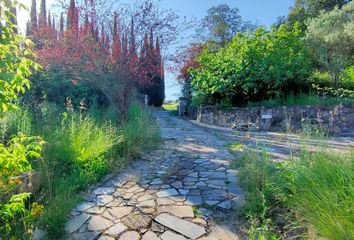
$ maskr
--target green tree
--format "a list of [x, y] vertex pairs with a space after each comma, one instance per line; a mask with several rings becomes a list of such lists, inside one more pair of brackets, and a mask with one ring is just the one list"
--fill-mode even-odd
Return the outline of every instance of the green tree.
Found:
[[207, 11], [207, 16], [203, 20], [203, 24], [209, 31], [209, 38], [212, 43], [217, 44], [221, 46], [225, 46], [235, 35], [236, 33], [250, 31], [248, 30], [253, 30], [256, 28], [255, 25], [250, 22], [243, 20], [239, 12], [240, 12], [238, 8], [230, 8], [226, 3], [221, 5], [215, 6], [211, 8]]
[[312, 70], [310, 59], [307, 49], [304, 45], [301, 31], [297, 25], [289, 32], [284, 24], [278, 29], [274, 28], [268, 31], [263, 28], [259, 28], [252, 34], [237, 34], [235, 38], [225, 48], [221, 48], [217, 53], [213, 53], [208, 50], [204, 50], [199, 59], [200, 66], [192, 69], [190, 72], [193, 79], [192, 84], [194, 89], [198, 94], [210, 96], [228, 101], [235, 105], [241, 105], [249, 101], [258, 101], [268, 99], [280, 94], [285, 94], [292, 90], [299, 91]]
[[316, 18], [309, 19], [307, 23], [307, 27], [306, 40], [315, 57], [323, 69], [327, 71], [331, 76], [334, 82], [335, 87], [338, 87], [340, 75], [346, 68], [353, 64], [354, 48], [354, 1], [340, 8], [336, 7], [333, 11], [327, 12], [323, 12]]
[[330, 11], [334, 9], [335, 7], [339, 7], [340, 8], [346, 4], [352, 1], [353, 0], [296, 0], [294, 6], [291, 10], [288, 16], [288, 21], [292, 27], [296, 22], [300, 22], [302, 29], [306, 29], [305, 21], [310, 17], [315, 17], [319, 15], [321, 11]]

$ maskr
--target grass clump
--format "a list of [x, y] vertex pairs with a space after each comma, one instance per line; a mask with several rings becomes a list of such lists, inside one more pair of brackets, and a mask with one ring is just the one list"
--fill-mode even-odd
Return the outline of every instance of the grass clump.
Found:
[[[352, 204], [354, 199], [353, 178], [353, 155], [341, 155], [322, 152], [311, 153], [303, 152], [299, 159], [293, 159], [282, 163], [271, 161], [266, 154], [247, 151], [244, 155], [233, 162], [232, 167], [239, 170], [240, 184], [246, 192], [245, 214], [249, 220], [248, 233], [250, 239], [273, 239], [295, 237], [306, 237], [312, 239], [319, 237], [327, 239], [353, 239], [354, 218], [352, 212]], [[316, 232], [312, 237], [310, 232]]]
[[154, 119], [138, 105], [132, 105], [129, 111], [129, 117], [124, 123], [116, 124], [108, 120], [96, 119], [87, 114], [70, 113], [64, 112], [60, 120], [57, 111], [47, 111], [38, 122], [37, 131], [43, 136], [47, 143], [44, 148], [41, 161], [37, 167], [42, 172], [43, 188], [37, 200], [45, 206], [44, 213], [38, 223], [48, 231], [47, 239], [60, 239], [65, 238], [65, 225], [69, 211], [83, 198], [88, 187], [102, 179], [107, 173], [119, 171], [124, 168], [130, 160], [140, 155], [142, 151], [156, 146], [159, 142], [160, 137], [158, 127]]

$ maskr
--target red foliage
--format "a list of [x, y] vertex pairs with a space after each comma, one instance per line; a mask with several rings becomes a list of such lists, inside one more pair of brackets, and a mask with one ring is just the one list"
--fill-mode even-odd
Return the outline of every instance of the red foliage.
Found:
[[175, 68], [171, 70], [178, 72], [178, 80], [182, 82], [188, 81], [189, 79], [189, 70], [192, 68], [197, 68], [199, 64], [197, 60], [198, 55], [206, 48], [205, 44], [191, 44], [190, 46], [186, 47], [180, 51], [177, 55], [174, 60], [175, 64]]

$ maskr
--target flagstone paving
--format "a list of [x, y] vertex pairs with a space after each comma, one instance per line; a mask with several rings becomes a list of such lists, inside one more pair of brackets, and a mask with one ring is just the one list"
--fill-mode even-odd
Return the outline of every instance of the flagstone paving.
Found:
[[95, 189], [88, 195], [85, 201], [72, 210], [71, 215], [66, 227], [70, 239], [100, 240], [109, 239], [129, 240], [150, 239], [170, 240], [179, 239], [219, 239], [225, 240], [238, 239], [237, 235], [229, 231], [227, 233], [213, 234], [213, 229], [224, 229], [217, 226], [212, 219], [216, 218], [220, 221], [225, 216], [227, 221], [233, 221], [227, 217], [231, 209], [243, 204], [243, 192], [237, 185], [238, 179], [236, 171], [228, 168], [233, 158], [225, 146], [225, 142], [201, 128], [185, 120], [170, 116], [168, 112], [159, 111], [156, 112], [161, 128], [161, 132], [164, 142], [159, 149], [147, 153], [139, 160], [134, 161], [127, 170], [111, 178]]

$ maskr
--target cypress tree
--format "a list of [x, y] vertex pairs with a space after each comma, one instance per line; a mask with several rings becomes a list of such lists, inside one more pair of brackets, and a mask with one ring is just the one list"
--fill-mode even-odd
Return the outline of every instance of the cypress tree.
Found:
[[61, 13], [59, 24], [59, 35], [62, 36], [63, 36], [64, 32], [64, 22], [63, 13]]
[[136, 45], [134, 26], [134, 21], [132, 17], [131, 22], [131, 28], [129, 42], [129, 53], [132, 58], [135, 58], [136, 56]]
[[30, 34], [34, 33], [32, 32], [39, 30], [37, 29], [38, 25], [37, 18], [37, 13], [36, 0], [32, 0], [32, 2], [30, 14], [30, 23], [29, 25], [30, 27], [31, 28], [27, 29], [29, 33]]
[[114, 60], [118, 60], [121, 57], [122, 53], [122, 46], [119, 32], [118, 19], [117, 14], [114, 14], [114, 18], [113, 35], [112, 53], [112, 55]]
[[73, 30], [75, 23], [76, 13], [75, 0], [70, 0], [70, 3], [67, 15], [67, 30]]
[[46, 25], [47, 18], [46, 17], [46, 0], [41, 0], [40, 11], [38, 23], [38, 28], [40, 29], [44, 29]]

